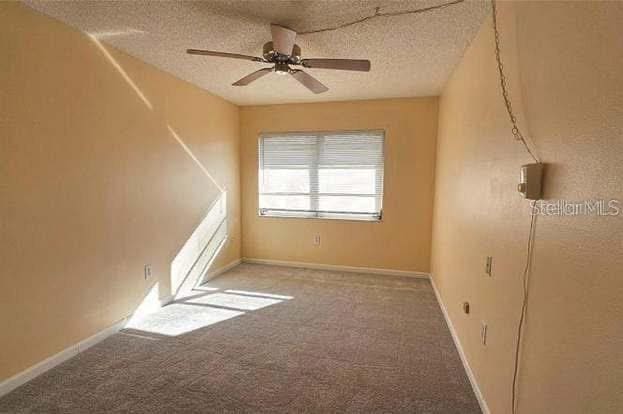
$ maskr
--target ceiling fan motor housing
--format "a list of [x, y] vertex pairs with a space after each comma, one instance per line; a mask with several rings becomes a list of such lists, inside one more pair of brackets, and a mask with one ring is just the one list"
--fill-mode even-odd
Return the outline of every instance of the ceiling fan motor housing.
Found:
[[293, 47], [292, 53], [289, 55], [284, 55], [279, 53], [274, 50], [273, 42], [271, 41], [264, 44], [263, 49], [263, 56], [268, 62], [275, 63], [281, 62], [284, 63], [298, 64], [301, 59], [301, 50], [299, 46], [295, 44]]

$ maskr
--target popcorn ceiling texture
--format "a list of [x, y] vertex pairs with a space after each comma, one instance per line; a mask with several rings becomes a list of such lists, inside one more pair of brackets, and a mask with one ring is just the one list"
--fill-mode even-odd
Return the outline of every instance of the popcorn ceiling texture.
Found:
[[260, 56], [263, 44], [271, 39], [269, 23], [278, 23], [300, 31], [311, 30], [348, 22], [372, 14], [376, 6], [387, 12], [407, 10], [440, 4], [446, 0], [428, 1], [349, 0], [339, 1], [235, 1], [223, 0], [199, 2], [128, 2], [114, 1], [48, 2], [35, 0], [25, 2], [30, 6], [98, 38], [103, 42], [239, 105], [249, 105], [438, 95], [489, 11], [489, 2], [469, 1], [429, 13], [379, 18], [333, 32], [303, 35], [296, 40], [302, 49], [303, 57], [332, 58], [368, 58], [372, 64], [372, 72], [362, 73], [316, 69], [308, 71], [331, 89], [326, 93], [315, 96], [292, 78], [269, 75], [246, 87], [232, 87], [232, 83], [253, 71], [269, 65], [237, 60], [186, 55], [186, 48], [199, 48]]

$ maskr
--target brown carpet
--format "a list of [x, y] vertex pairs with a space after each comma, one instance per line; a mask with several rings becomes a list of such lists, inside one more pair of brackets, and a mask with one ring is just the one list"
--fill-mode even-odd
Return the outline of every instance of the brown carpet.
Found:
[[131, 326], [15, 390], [0, 400], [0, 412], [19, 413], [262, 413], [325, 413], [481, 413], [430, 285], [427, 280], [244, 264], [209, 282], [203, 289], [155, 313], [133, 321]]

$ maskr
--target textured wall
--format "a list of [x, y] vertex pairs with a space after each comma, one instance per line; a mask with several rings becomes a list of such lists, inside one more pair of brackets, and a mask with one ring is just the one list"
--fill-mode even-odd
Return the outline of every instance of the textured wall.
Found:
[[[432, 273], [492, 413], [510, 413], [514, 345], [521, 300], [521, 281], [530, 219], [528, 205], [516, 192], [520, 164], [531, 161], [512, 136], [499, 89], [491, 23], [487, 20], [445, 88], [440, 103], [432, 264]], [[547, 166], [544, 194], [549, 201], [612, 198], [623, 200], [623, 36], [623, 3], [589, 2], [501, 2], [499, 7], [503, 54], [514, 104], [521, 123]], [[623, 411], [623, 329], [623, 278], [623, 217], [549, 217], [538, 217], [533, 271], [519, 385], [519, 413], [614, 413]], [[480, 345], [479, 331], [482, 320], [489, 322], [488, 346]], [[485, 256], [494, 256], [492, 279], [484, 274]], [[469, 299], [473, 310], [469, 316], [462, 313], [460, 303]]]
[[[241, 166], [243, 242], [243, 257], [394, 269], [428, 272], [429, 266], [435, 143], [437, 124], [437, 98], [420, 98], [311, 104], [241, 107]], [[261, 132], [346, 130], [344, 129], [386, 129], [385, 158], [384, 215], [381, 223], [331, 220], [257, 217], [258, 197], [258, 137]], [[321, 246], [313, 246], [314, 234], [321, 234]]]
[[[238, 151], [239, 123], [237, 107], [136, 60], [97, 43], [85, 35], [16, 3], [0, 3], [0, 74], [1, 112], [2, 220], [0, 298], [0, 379], [5, 378], [103, 329], [131, 313], [156, 281], [161, 298], [170, 293], [170, 263], [207, 213], [222, 188], [228, 189], [228, 226], [233, 238], [223, 251], [215, 267], [239, 258], [240, 249]], [[145, 282], [142, 269], [145, 262], [153, 265], [153, 278]], [[182, 144], [197, 158], [192, 159]]]

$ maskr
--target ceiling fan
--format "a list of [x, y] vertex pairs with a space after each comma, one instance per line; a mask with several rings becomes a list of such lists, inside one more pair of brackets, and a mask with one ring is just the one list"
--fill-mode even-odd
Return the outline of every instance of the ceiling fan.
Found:
[[328, 88], [311, 75], [299, 69], [294, 69], [289, 66], [299, 66], [312, 69], [317, 68], [369, 72], [371, 66], [369, 60], [346, 59], [301, 59], [301, 48], [295, 44], [296, 31], [276, 24], [271, 24], [272, 41], [263, 45], [263, 57], [257, 57], [239, 54], [193, 49], [187, 49], [187, 53], [195, 55], [213, 56], [246, 60], [262, 63], [274, 64], [273, 67], [260, 69], [246, 76], [231, 85], [236, 86], [245, 86], [271, 72], [282, 75], [290, 75], [315, 94], [326, 92]]

